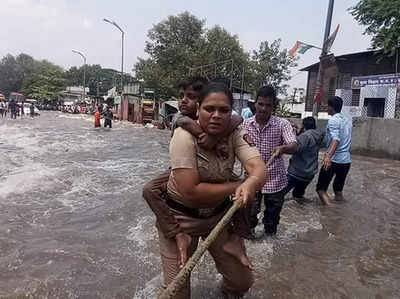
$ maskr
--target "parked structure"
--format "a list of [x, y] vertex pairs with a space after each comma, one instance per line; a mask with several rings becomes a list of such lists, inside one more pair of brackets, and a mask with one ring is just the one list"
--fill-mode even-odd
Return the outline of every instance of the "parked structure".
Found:
[[129, 83], [124, 86], [124, 92], [122, 96], [114, 95], [114, 113], [115, 117], [121, 120], [125, 120], [136, 123], [141, 123], [146, 124], [158, 119], [158, 101], [155, 99], [153, 90], [149, 89], [142, 90], [141, 82], [139, 81]]
[[[320, 112], [326, 112], [328, 97], [336, 95], [342, 97], [344, 104], [343, 111], [353, 116], [392, 118], [400, 118], [400, 74], [396, 74], [398, 61], [395, 56], [391, 57], [383, 56], [380, 51], [367, 51], [345, 55], [335, 57], [331, 55], [325, 60], [325, 64], [323, 80], [323, 92], [321, 98], [321, 108]], [[308, 78], [306, 94], [306, 112], [311, 115], [319, 63], [317, 63], [301, 69], [308, 72]]]

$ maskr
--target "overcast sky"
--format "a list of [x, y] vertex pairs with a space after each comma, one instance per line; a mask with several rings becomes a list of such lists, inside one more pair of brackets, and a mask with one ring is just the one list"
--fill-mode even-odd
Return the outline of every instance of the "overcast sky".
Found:
[[[120, 69], [121, 58], [120, 53], [121, 36], [119, 31], [111, 25], [104, 22], [103, 18], [114, 20], [125, 30], [125, 57], [124, 70], [131, 71], [138, 57], [144, 57], [144, 47], [148, 30], [155, 24], [165, 19], [168, 15], [181, 13], [186, 10], [201, 19], [205, 19], [208, 28], [217, 24], [223, 26], [231, 33], [237, 35], [245, 50], [250, 51], [257, 48], [261, 41], [281, 38], [283, 48], [291, 48], [297, 39], [298, 40], [321, 46], [328, 3], [328, 0], [252, 0], [248, 1], [216, 0], [195, 1], [191, 0], [110, 0], [0, 0], [0, 55], [26, 53], [37, 59], [46, 59], [67, 68], [81, 65], [82, 61], [78, 55], [71, 53], [72, 48], [85, 53], [89, 64], [100, 64], [104, 67]], [[355, 4], [357, 0], [336, 0], [332, 24], [332, 31], [338, 23], [342, 25], [332, 49], [336, 55], [367, 50], [370, 45], [370, 37], [362, 35], [364, 29], [357, 24], [346, 9]], [[294, 87], [305, 87], [306, 75], [297, 70], [317, 61], [320, 51], [312, 49], [300, 57], [299, 66], [291, 72], [294, 76], [290, 83]]]

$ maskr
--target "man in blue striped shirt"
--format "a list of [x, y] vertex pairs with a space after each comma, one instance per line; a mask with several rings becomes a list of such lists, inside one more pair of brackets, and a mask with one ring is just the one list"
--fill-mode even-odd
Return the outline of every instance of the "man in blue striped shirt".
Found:
[[350, 151], [352, 135], [352, 121], [350, 117], [348, 117], [341, 113], [343, 101], [340, 97], [335, 96], [328, 100], [328, 114], [333, 116], [328, 121], [326, 133], [327, 135], [327, 147], [328, 149], [324, 157], [317, 184], [317, 192], [322, 202], [328, 205], [330, 202], [330, 196], [326, 193], [330, 183], [334, 176], [333, 188], [335, 195], [335, 200], [339, 201], [343, 200], [343, 189], [347, 175], [350, 169], [351, 163]]

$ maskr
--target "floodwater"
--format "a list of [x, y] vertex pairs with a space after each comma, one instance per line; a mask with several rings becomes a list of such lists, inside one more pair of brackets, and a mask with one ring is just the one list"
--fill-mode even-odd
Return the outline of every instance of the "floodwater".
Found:
[[[38, 119], [0, 120], [0, 298], [155, 298], [161, 279], [156, 230], [154, 226], [154, 216], [141, 197], [142, 184], [158, 173], [168, 167], [168, 150], [169, 132], [145, 128], [127, 123], [114, 122], [113, 130], [93, 128], [93, 121], [86, 116], [44, 112]], [[291, 200], [285, 203], [277, 238], [263, 238], [257, 241], [247, 241], [248, 252], [255, 266], [256, 283], [245, 298], [400, 298], [400, 162], [353, 155], [353, 163], [345, 190], [346, 202], [329, 207], [320, 206], [317, 200], [307, 205], [299, 205]], [[222, 298], [218, 288], [219, 275], [207, 253], [192, 275], [192, 298]], [[314, 184], [306, 195], [315, 199]]]

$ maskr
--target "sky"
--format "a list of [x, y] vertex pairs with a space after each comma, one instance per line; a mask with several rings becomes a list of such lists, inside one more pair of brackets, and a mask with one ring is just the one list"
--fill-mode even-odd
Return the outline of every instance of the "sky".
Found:
[[[232, 34], [236, 34], [245, 50], [250, 51], [257, 49], [261, 41], [272, 41], [280, 37], [282, 48], [290, 49], [297, 40], [316, 45], [321, 45], [323, 36], [328, 5], [329, 0], [253, 0], [243, 1], [221, 0], [204, 0], [200, 1], [186, 0], [147, 0], [143, 1], [121, 0], [0, 0], [0, 58], [9, 53], [15, 55], [26, 53], [37, 59], [46, 59], [67, 69], [72, 66], [81, 66], [82, 58], [76, 54], [72, 53], [72, 49], [80, 51], [86, 55], [88, 64], [101, 64], [104, 68], [121, 69], [121, 33], [113, 26], [103, 21], [103, 18], [113, 20], [125, 31], [124, 70], [131, 72], [138, 57], [145, 57], [144, 48], [148, 30], [154, 25], [172, 15], [187, 11], [206, 21], [206, 29], [218, 25], [222, 26]], [[358, 0], [335, 0], [331, 32], [339, 23], [341, 27], [332, 49], [335, 55], [339, 55], [367, 50], [370, 46], [370, 37], [363, 35], [364, 28], [357, 24], [346, 9], [356, 4]], [[306, 72], [298, 72], [301, 68], [317, 62], [321, 50], [312, 49], [300, 56], [297, 67], [292, 69], [292, 78], [289, 83], [293, 87], [306, 87]]]

